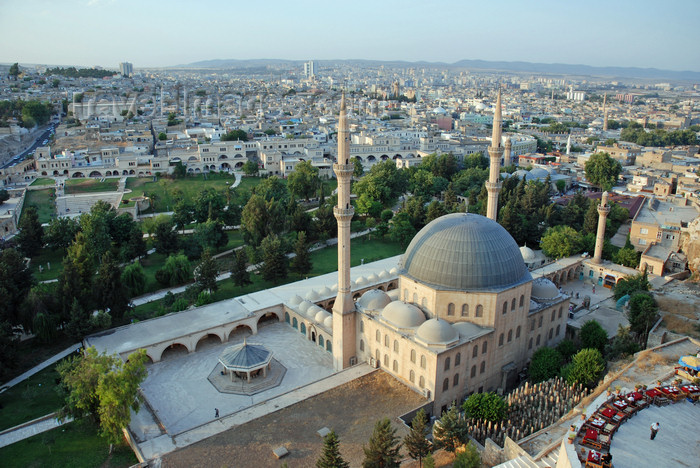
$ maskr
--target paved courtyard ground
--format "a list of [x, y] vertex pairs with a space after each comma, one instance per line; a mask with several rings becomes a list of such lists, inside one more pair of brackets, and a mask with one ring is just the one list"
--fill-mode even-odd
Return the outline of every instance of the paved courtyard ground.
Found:
[[[162, 467], [214, 466], [219, 467], [279, 467], [286, 462], [290, 468], [314, 466], [322, 448], [322, 440], [316, 432], [324, 427], [335, 430], [340, 440], [340, 451], [351, 466], [360, 466], [364, 456], [361, 446], [366, 445], [377, 420], [388, 416], [397, 430], [397, 435], [402, 438], [408, 432], [395, 418], [425, 403], [425, 399], [381, 370], [369, 374], [283, 409], [213, 436], [207, 439], [166, 455], [162, 459]], [[289, 455], [278, 461], [271, 450], [284, 445], [289, 451]]]
[[[219, 409], [221, 417], [241, 410], [333, 374], [332, 355], [307, 339], [287, 324], [278, 322], [262, 326], [254, 336], [241, 333], [233, 334], [228, 342], [222, 344], [212, 339], [189, 355], [186, 351], [165, 356], [163, 361], [148, 366], [148, 376], [141, 387], [146, 398], [170, 436], [178, 434], [215, 419], [215, 408]], [[218, 356], [225, 348], [243, 342], [244, 336], [248, 337], [249, 343], [262, 344], [272, 351], [274, 356], [287, 370], [280, 386], [250, 396], [219, 392], [207, 378], [217, 364]]]

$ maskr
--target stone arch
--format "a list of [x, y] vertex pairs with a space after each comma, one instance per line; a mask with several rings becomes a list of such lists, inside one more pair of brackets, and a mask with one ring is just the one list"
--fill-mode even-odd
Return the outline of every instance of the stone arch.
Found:
[[240, 161], [239, 161], [234, 165], [235, 169], [241, 169], [243, 167], [244, 163]]
[[385, 154], [381, 155], [380, 159], [383, 161], [385, 161], [389, 159], [389, 156]]
[[109, 170], [108, 169], [105, 173], [105, 177], [106, 176], [108, 177], [112, 175], [112, 172]]
[[187, 355], [190, 351], [188, 347], [184, 344], [175, 342], [177, 343], [172, 343], [164, 348], [160, 353], [158, 361], [162, 361], [166, 359], [175, 359]]
[[262, 326], [268, 325], [271, 323], [275, 323], [283, 321], [278, 312], [274, 311], [269, 311], [264, 314], [260, 316], [257, 322], [257, 328], [260, 328]]
[[218, 156], [218, 160], [224, 160], [228, 159], [228, 156], [226, 154], [222, 154]]
[[331, 352], [332, 352], [332, 344], [330, 339], [329, 339], [327, 340], [326, 341], [326, 351]]
[[[325, 344], [325, 340], [322, 334], [319, 334], [318, 337], [318, 343], [321, 348], [324, 348]], [[361, 342], [361, 348], [363, 348], [363, 343], [361, 339], [360, 344]]]
[[397, 154], [394, 155], [392, 159], [395, 160], [399, 159], [402, 160], [403, 158], [403, 156], [402, 155], [397, 153]]
[[222, 337], [215, 333], [211, 332], [207, 332], [197, 339], [195, 343], [194, 350], [199, 351], [206, 347], [211, 347], [223, 343]]
[[315, 343], [317, 342], [317, 339], [319, 335], [318, 331], [315, 326], [314, 324], [310, 323], [308, 329], [308, 331], [307, 338], [311, 341]]
[[295, 329], [299, 328], [298, 327], [298, 322], [296, 317], [293, 317], [292, 323], [292, 327]]
[[358, 156], [354, 156], [356, 159], [362, 163], [363, 161], [362, 157]]
[[254, 334], [254, 331], [250, 325], [246, 324], [238, 324], [233, 327], [224, 335], [227, 338], [223, 341], [229, 341], [233, 338], [242, 340], [245, 337]]
[[122, 175], [128, 175], [128, 171], [127, 170], [123, 170], [122, 173]]
[[230, 170], [231, 168], [231, 166], [227, 163], [225, 162], [220, 165], [220, 170]]
[[367, 157], [367, 161], [372, 162], [376, 161], [376, 157], [374, 155], [370, 155]]
[[135, 175], [135, 170], [131, 169], [130, 171], [129, 169], [129, 175]]
[[188, 162], [194, 162], [198, 161], [198, 157], [196, 156], [191, 156], [188, 158]]
[[76, 172], [74, 173], [73, 173], [72, 177], [77, 178], [85, 177], [83, 173], [81, 172]]
[[243, 155], [239, 153], [238, 153], [234, 155], [234, 159], [239, 159], [243, 158]]
[[290, 322], [290, 316], [288, 312], [285, 312], [284, 317], [284, 319], [285, 323], [289, 324]]
[[305, 335], [306, 337], [307, 331], [307, 330], [305, 322], [301, 321], [303, 322], [300, 322], [300, 327], [299, 329], [301, 334]]

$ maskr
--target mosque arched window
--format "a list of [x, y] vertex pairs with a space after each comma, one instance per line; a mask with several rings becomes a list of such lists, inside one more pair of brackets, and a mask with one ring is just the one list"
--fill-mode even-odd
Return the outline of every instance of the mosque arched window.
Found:
[[502, 332], [499, 336], [498, 344], [499, 348], [501, 346], [503, 346], [504, 342], [504, 335]]
[[462, 307], [461, 312], [461, 316], [463, 317], [467, 317], [468, 315], [468, 308], [469, 310], [468, 304], [463, 304]]
[[556, 336], [559, 336], [560, 332], [560, 329], [561, 325], [557, 325], [556, 332]]
[[394, 352], [398, 353], [399, 351], [399, 344], [397, 340], [394, 340], [393, 348]]
[[488, 342], [487, 341], [484, 341], [483, 345], [482, 343], [482, 354], [485, 354], [487, 351], [487, 346]]
[[555, 319], [556, 310], [552, 310], [551, 319], [552, 323]]
[[511, 302], [511, 311], [514, 311], [516, 307], [516, 300], [514, 297]]
[[420, 388], [424, 388], [425, 386], [425, 380], [423, 376], [420, 376], [419, 381], [419, 386]]
[[548, 336], [548, 338], [550, 341], [553, 337], [553, 331], [555, 331], [551, 328], [550, 328]]
[[379, 363], [381, 362], [381, 358], [379, 349], [376, 349], [375, 352], [375, 358], [377, 363]]
[[519, 307], [523, 307], [524, 303], [524, 295], [521, 295], [519, 301]]
[[443, 382], [442, 390], [443, 392], [448, 391], [449, 387], [449, 378], [445, 378]]
[[393, 368], [392, 366], [393, 372], [398, 373], [398, 364], [397, 360], [394, 360], [393, 363]]
[[426, 359], [424, 355], [421, 355], [420, 364], [421, 368], [425, 369], [426, 367]]
[[384, 336], [384, 343], [385, 347], [389, 348], [390, 340], [388, 334]]
[[483, 315], [483, 306], [479, 304], [478, 306], [477, 304], [475, 316], [478, 317], [482, 317]]
[[530, 337], [528, 345], [528, 349], [532, 349], [533, 341], [532, 337], [531, 339]]
[[447, 315], [450, 316], [454, 316], [455, 312], [455, 306], [453, 303], [449, 303], [448, 306], [447, 311]]
[[518, 339], [520, 338], [521, 330], [521, 326], [518, 326], [516, 329], [516, 334], [515, 338]]
[[558, 318], [561, 319], [562, 315], [563, 309], [564, 308], [560, 307], [558, 313]]
[[541, 337], [538, 333], [536, 341], [536, 346], [539, 346], [540, 345]]
[[477, 372], [477, 368], [476, 365], [473, 365], [472, 367], [470, 376], [473, 378], [475, 377]]
[[512, 340], [512, 330], [510, 330], [508, 331], [507, 342], [511, 342]]
[[459, 366], [461, 363], [461, 354], [459, 351], [455, 356], [455, 364], [454, 362], [455, 367]]
[[381, 342], [381, 332], [378, 330], [376, 330], [376, 340], [377, 342]]
[[412, 370], [410, 370], [409, 375], [409, 381], [412, 383], [416, 382], [415, 381], [415, 372]]
[[541, 328], [543, 323], [543, 315], [540, 315], [538, 321], [538, 328]]
[[508, 303], [507, 301], [503, 303], [502, 312], [504, 314], [506, 314], [508, 310]]
[[410, 354], [410, 359], [412, 363], [415, 363], [416, 361], [416, 353], [414, 349], [411, 349]]
[[285, 321], [288, 325], [290, 322], [290, 316], [288, 312], [285, 312]]
[[459, 383], [459, 375], [458, 373], [454, 375], [453, 380], [453, 387], [456, 387]]
[[534, 331], [535, 327], [535, 321], [534, 319], [530, 321], [530, 331]]
[[360, 340], [360, 351], [364, 351], [364, 341], [362, 340]]
[[297, 317], [294, 317], [292, 323], [293, 328], [296, 329], [298, 328], [298, 322], [296, 318]]
[[386, 355], [385, 353], [383, 363], [384, 361], [384, 366], [388, 368], [389, 364], [389, 358], [387, 354]]
[[450, 369], [450, 366], [451, 362], [450, 357], [448, 357], [445, 359], [444, 366], [444, 370], [446, 371]]
[[301, 322], [300, 327], [300, 331], [302, 334], [306, 334], [306, 327], [304, 322]]
[[485, 365], [486, 365], [485, 361], [482, 361], [480, 367], [480, 374], [483, 374], [485, 371]]
[[360, 331], [361, 333], [364, 332], [364, 322], [362, 321], [360, 321]]
[[478, 356], [478, 345], [474, 345], [473, 350], [472, 357], [475, 358]]
[[[319, 335], [318, 342], [320, 347], [324, 348], [324, 339], [322, 335]], [[362, 351], [364, 348], [364, 344], [361, 339], [360, 344]]]

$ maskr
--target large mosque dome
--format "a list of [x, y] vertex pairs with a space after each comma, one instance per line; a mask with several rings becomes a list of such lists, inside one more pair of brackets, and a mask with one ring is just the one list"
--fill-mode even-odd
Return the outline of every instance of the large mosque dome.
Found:
[[426, 225], [412, 240], [402, 258], [401, 274], [439, 289], [470, 290], [498, 289], [517, 284], [531, 279], [518, 246], [510, 234], [496, 222], [480, 215], [465, 213], [453, 213], [441, 217]]

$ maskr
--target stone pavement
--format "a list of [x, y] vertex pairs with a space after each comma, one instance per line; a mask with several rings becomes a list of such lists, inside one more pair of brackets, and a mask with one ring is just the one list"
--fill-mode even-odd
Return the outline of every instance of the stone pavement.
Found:
[[0, 448], [4, 447], [33, 436], [50, 430], [72, 421], [72, 418], [68, 418], [60, 422], [56, 418], [56, 413], [51, 414], [6, 430], [0, 433]]

